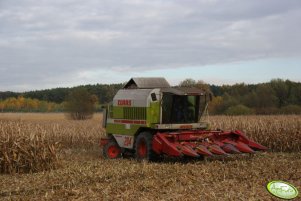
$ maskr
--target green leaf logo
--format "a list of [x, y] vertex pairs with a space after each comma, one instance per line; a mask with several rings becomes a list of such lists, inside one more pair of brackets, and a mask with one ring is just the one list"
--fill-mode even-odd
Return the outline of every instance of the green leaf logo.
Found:
[[292, 184], [282, 181], [272, 181], [267, 184], [267, 190], [273, 195], [279, 198], [286, 199], [292, 199], [297, 197], [298, 196], [298, 192], [297, 188], [292, 185]]

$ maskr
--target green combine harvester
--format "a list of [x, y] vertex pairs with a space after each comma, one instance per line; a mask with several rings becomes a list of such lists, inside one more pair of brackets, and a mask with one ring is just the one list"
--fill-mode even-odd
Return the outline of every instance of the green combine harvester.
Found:
[[128, 154], [133, 154], [137, 160], [142, 160], [155, 161], [164, 155], [176, 157], [181, 157], [186, 156], [190, 157], [203, 158], [204, 156], [223, 155], [242, 153], [254, 153], [255, 151], [266, 150], [267, 148], [247, 138], [245, 134], [238, 130], [234, 131], [209, 130], [209, 123], [202, 120], [207, 111], [208, 104], [211, 99], [211, 94], [202, 90], [197, 88], [175, 87], [171, 87], [164, 78], [132, 78], [126, 83], [122, 89], [118, 91], [113, 100], [104, 113], [103, 124], [106, 129], [106, 137], [102, 138], [100, 143], [103, 150], [103, 157], [111, 159], [116, 159]]

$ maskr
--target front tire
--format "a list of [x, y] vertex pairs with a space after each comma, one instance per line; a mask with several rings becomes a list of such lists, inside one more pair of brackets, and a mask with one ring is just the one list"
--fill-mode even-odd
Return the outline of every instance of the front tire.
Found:
[[153, 151], [152, 146], [153, 135], [149, 132], [141, 132], [136, 139], [135, 146], [135, 158], [140, 161], [144, 160], [149, 161], [158, 161], [156, 160], [160, 157]]
[[117, 143], [114, 139], [111, 139], [108, 143], [103, 146], [103, 154], [104, 158], [109, 159], [114, 159], [121, 158], [122, 154], [122, 150], [121, 149]]

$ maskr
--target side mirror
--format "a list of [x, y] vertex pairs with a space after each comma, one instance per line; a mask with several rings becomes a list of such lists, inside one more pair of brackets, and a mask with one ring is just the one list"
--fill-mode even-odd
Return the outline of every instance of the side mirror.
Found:
[[157, 101], [157, 98], [155, 93], [151, 93], [151, 97], [152, 101]]

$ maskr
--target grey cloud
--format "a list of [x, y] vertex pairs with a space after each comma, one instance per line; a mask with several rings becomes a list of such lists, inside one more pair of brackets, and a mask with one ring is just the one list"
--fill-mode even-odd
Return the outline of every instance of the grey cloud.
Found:
[[120, 72], [122, 68], [132, 72], [163, 68], [179, 68], [189, 66], [197, 66], [270, 57], [288, 57], [295, 56], [300, 57], [301, 49], [301, 43], [299, 39], [301, 32], [301, 26], [298, 26], [301, 18], [301, 4], [299, 0], [256, 0], [250, 1], [232, 0], [226, 1], [218, 0], [182, 1], [178, 0], [136, 1], [132, 0], [122, 1], [104, 0], [106, 1], [91, 0], [83, 2], [76, 0], [57, 0], [51, 1], [17, 0], [11, 1], [0, 1], [0, 90], [9, 89], [17, 89], [22, 85], [33, 88], [38, 84], [42, 86], [58, 86], [69, 81], [73, 83], [81, 72], [103, 69]]

